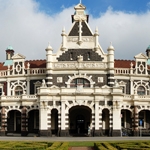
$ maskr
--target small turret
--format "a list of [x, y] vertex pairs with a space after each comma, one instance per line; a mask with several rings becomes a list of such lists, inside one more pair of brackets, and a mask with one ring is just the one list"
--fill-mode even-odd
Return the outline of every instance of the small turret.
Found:
[[149, 45], [146, 50], [146, 54], [150, 60], [150, 45]]
[[111, 41], [110, 45], [107, 50], [108, 52], [108, 57], [107, 55], [108, 61], [108, 85], [112, 87], [114, 83], [114, 46], [113, 48], [112, 43]]
[[48, 46], [45, 50], [46, 50], [46, 83], [48, 87], [51, 86], [52, 82], [52, 76], [51, 78], [52, 70], [52, 54], [53, 50], [51, 46], [50, 47], [50, 42]]
[[8, 46], [6, 50], [6, 60], [11, 60], [12, 56], [14, 55], [14, 51], [12, 47], [13, 46]]

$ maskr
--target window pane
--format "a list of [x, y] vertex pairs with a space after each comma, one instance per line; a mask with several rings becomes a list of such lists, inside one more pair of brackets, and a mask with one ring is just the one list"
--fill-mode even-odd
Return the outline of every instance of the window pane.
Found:
[[139, 86], [137, 90], [137, 94], [140, 95], [145, 95], [145, 88], [143, 86]]
[[23, 90], [21, 86], [17, 86], [15, 89], [15, 95], [22, 95], [23, 94]]
[[80, 85], [83, 85], [83, 87], [90, 87], [90, 82], [86, 79], [82, 78], [78, 78], [71, 81], [73, 82], [70, 83], [70, 87], [76, 87]]

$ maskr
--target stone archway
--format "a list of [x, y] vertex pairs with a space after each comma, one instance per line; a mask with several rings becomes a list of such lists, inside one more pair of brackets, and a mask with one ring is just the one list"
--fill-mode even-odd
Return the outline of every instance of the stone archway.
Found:
[[57, 135], [58, 133], [58, 110], [56, 109], [52, 109], [51, 112], [51, 129], [52, 135]]
[[92, 112], [90, 108], [86, 106], [72, 106], [74, 107], [70, 108], [69, 113], [69, 122], [70, 134], [74, 136], [86, 136], [88, 133], [88, 126], [90, 126], [92, 121]]
[[21, 133], [21, 112], [17, 110], [10, 110], [7, 115], [7, 132], [10, 133]]
[[110, 123], [109, 118], [109, 110], [105, 108], [105, 109], [102, 110], [102, 124], [103, 134], [108, 136], [109, 134], [109, 121]]
[[122, 136], [131, 136], [132, 134], [132, 126], [133, 128], [132, 123], [133, 123], [132, 120], [132, 112], [131, 111], [126, 109], [122, 109], [121, 112], [121, 126]]
[[32, 110], [28, 112], [28, 132], [31, 133], [38, 133], [39, 129], [39, 110]]

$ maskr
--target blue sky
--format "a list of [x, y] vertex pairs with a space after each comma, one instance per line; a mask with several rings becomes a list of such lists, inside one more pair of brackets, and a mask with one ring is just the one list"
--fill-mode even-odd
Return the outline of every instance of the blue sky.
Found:
[[[87, 7], [87, 11], [95, 17], [97, 17], [102, 13], [106, 12], [107, 8], [111, 6], [114, 10], [118, 11], [122, 11], [130, 13], [132, 12], [137, 13], [143, 13], [148, 10], [150, 9], [150, 0], [93, 0], [95, 1], [89, 0], [82, 0], [81, 2]], [[36, 0], [40, 5], [40, 9], [45, 12], [49, 14], [53, 14], [58, 13], [63, 10], [62, 9], [70, 7], [75, 5], [79, 3], [81, 1], [79, 0]]]
[[[53, 53], [56, 53], [59, 49], [61, 45], [62, 39], [61, 34], [64, 26], [67, 34], [72, 27], [71, 17], [74, 13], [74, 6], [78, 4], [81, 0], [0, 0], [0, 40], [0, 51], [1, 49], [0, 62], [5, 61], [5, 51], [7, 46], [11, 45], [14, 49], [15, 53], [19, 53], [25, 56], [27, 60], [40, 59], [45, 59], [46, 57], [45, 49], [48, 45], [49, 42], [53, 49]], [[145, 50], [150, 44], [150, 0], [92, 0], [82, 0], [82, 4], [86, 6], [87, 10], [87, 14], [89, 14], [89, 26], [94, 33], [95, 28], [98, 27], [99, 37], [99, 43], [105, 53], [107, 53], [107, 49], [111, 41], [115, 49], [115, 59], [134, 59], [134, 56], [140, 53], [145, 54]]]

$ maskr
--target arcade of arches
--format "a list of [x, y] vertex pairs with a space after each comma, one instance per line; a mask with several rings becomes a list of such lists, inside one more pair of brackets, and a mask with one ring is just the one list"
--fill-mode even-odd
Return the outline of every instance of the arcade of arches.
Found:
[[[4, 108], [2, 108], [1, 111], [1, 119], [0, 117], [1, 130], [6, 131], [7, 134], [12, 133], [19, 133], [23, 135], [26, 134], [30, 133], [34, 133], [38, 134], [39, 130], [39, 110], [37, 109], [31, 110], [27, 112], [24, 108], [22, 111], [16, 110], [11, 110], [6, 113], [5, 112]], [[74, 106], [69, 109], [68, 113], [68, 133], [73, 136], [88, 136], [89, 132], [89, 126], [90, 128], [90, 133], [91, 137], [93, 135], [94, 127], [95, 124], [93, 123], [95, 118], [93, 116], [92, 111], [89, 107], [81, 105], [82, 106]], [[125, 109], [121, 109], [121, 120], [122, 132], [126, 131], [125, 130], [132, 131], [136, 128], [138, 132], [138, 128], [142, 127], [142, 129], [150, 129], [150, 111], [148, 110], [142, 110], [137, 113], [137, 112]], [[99, 122], [101, 126], [100, 131], [101, 129], [101, 134], [107, 136], [111, 136], [111, 130], [110, 126], [111, 122], [110, 115], [110, 110], [106, 108], [105, 107], [102, 111], [101, 118]], [[61, 126], [59, 122], [59, 113], [57, 109], [53, 108], [51, 111], [51, 135], [59, 136], [59, 130], [61, 130]]]

